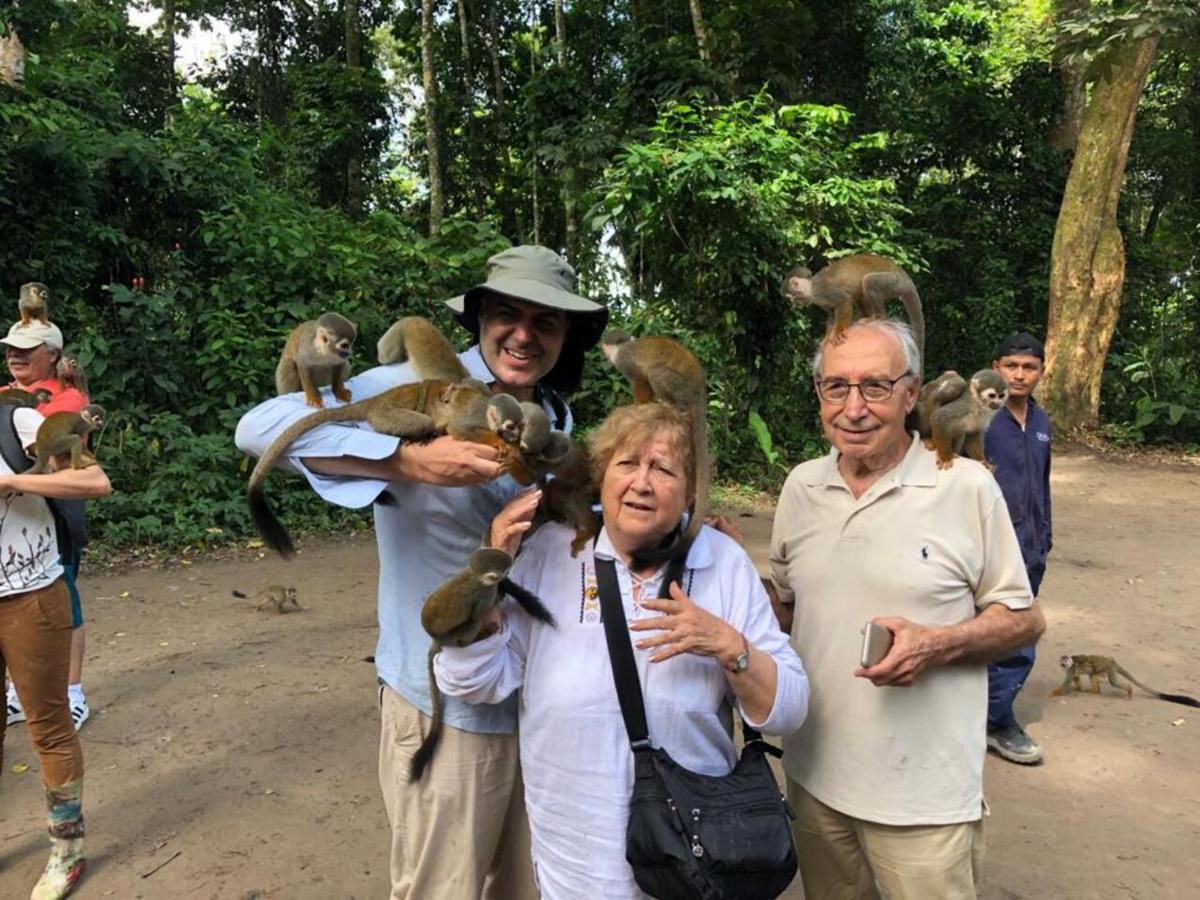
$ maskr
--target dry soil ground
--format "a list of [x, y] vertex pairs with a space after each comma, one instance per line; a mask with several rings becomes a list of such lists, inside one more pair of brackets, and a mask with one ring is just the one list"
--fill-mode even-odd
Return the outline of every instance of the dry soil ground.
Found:
[[[322, 548], [311, 543], [291, 565], [268, 556], [87, 576], [82, 580], [90, 631], [87, 679], [94, 716], [82, 732], [87, 762], [88, 875], [76, 894], [81, 898], [343, 898], [386, 897], [387, 826], [374, 779], [377, 731], [373, 667], [362, 660], [373, 652], [375, 555], [369, 535]], [[989, 757], [986, 776], [991, 812], [982, 896], [990, 898], [1180, 898], [1200, 895], [1200, 712], [1139, 695], [1130, 702], [1113, 693], [1052, 698], [1060, 652], [1110, 653], [1156, 688], [1200, 693], [1197, 527], [1200, 522], [1200, 469], [1115, 462], [1077, 451], [1057, 458], [1054, 479], [1056, 545], [1042, 593], [1050, 627], [1017, 711], [1047, 751], [1043, 767], [1020, 768]], [[0, 898], [25, 898], [44, 861], [39, 770], [21, 725], [10, 728], [0, 795]], [[274, 582], [296, 583], [304, 611], [286, 616], [258, 612], [229, 594]], [[771, 511], [740, 518], [757, 560], [764, 559]]]

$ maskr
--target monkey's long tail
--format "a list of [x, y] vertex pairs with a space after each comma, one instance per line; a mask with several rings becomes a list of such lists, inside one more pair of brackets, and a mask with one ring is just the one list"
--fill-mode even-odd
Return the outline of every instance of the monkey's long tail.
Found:
[[411, 759], [409, 778], [410, 783], [419, 781], [430, 763], [439, 743], [442, 729], [443, 709], [443, 698], [437, 685], [434, 669], [434, 658], [439, 648], [436, 642], [430, 649], [428, 657], [428, 668], [432, 710], [430, 730]]
[[1142, 683], [1121, 666], [1116, 665], [1117, 671], [1134, 684], [1159, 699], [1195, 708], [1200, 708], [1200, 701], [1187, 695], [1163, 693]]
[[551, 626], [556, 628], [556, 622], [553, 616], [536, 595], [506, 577], [499, 582], [499, 592], [510, 596], [532, 617]]

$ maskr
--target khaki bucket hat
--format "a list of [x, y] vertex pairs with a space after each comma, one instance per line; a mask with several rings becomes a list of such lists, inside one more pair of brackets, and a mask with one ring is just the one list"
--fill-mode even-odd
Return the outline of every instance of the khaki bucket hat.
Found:
[[562, 391], [569, 391], [577, 387], [582, 370], [584, 353], [599, 341], [608, 319], [606, 306], [576, 294], [576, 273], [563, 257], [548, 248], [534, 245], [522, 245], [505, 250], [490, 257], [487, 263], [488, 274], [486, 281], [467, 290], [464, 294], [446, 301], [461, 325], [478, 338], [480, 301], [487, 295], [495, 294], [567, 312], [571, 323], [558, 363], [543, 380], [546, 385]]

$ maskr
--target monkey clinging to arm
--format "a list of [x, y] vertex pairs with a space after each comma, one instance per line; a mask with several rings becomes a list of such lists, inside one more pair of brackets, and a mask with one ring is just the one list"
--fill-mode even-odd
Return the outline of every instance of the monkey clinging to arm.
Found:
[[1060, 664], [1067, 672], [1062, 684], [1051, 693], [1055, 696], [1070, 694], [1073, 690], [1082, 691], [1082, 679], [1086, 674], [1090, 679], [1090, 689], [1092, 693], [1100, 693], [1101, 678], [1106, 677], [1112, 686], [1124, 692], [1127, 699], [1132, 699], [1132, 687], [1119, 681], [1118, 674], [1157, 698], [1182, 705], [1200, 708], [1200, 701], [1186, 695], [1162, 693], [1140, 682], [1112, 658], [1105, 656], [1074, 654], [1060, 657]]
[[997, 371], [986, 369], [977, 372], [959, 388], [962, 379], [957, 375], [943, 376], [931, 383], [931, 405], [941, 399], [942, 404], [928, 413], [922, 409], [922, 417], [928, 415], [931, 437], [927, 445], [936, 450], [940, 469], [950, 468], [957, 453], [963, 452], [976, 461], [987, 464], [983, 451], [984, 436], [995, 414], [1005, 403], [1008, 390], [1007, 384]]
[[35, 441], [36, 461], [28, 471], [30, 475], [49, 472], [51, 458], [69, 453], [71, 468], [76, 469], [97, 465], [97, 460], [86, 450], [86, 440], [89, 433], [103, 426], [105, 418], [105, 410], [97, 404], [89, 404], [77, 413], [69, 412], [54, 413], [47, 417], [38, 428]]
[[324, 406], [318, 389], [327, 384], [331, 386], [335, 398], [343, 402], [351, 401], [351, 392], [344, 386], [349, 374], [349, 359], [357, 333], [356, 326], [340, 314], [329, 312], [314, 320], [303, 322], [290, 332], [275, 373], [277, 394], [285, 394], [303, 390], [307, 404], [319, 408]]
[[657, 400], [686, 410], [691, 418], [693, 452], [695, 457], [696, 489], [687, 529], [680, 539], [669, 547], [639, 551], [634, 560], [639, 564], [665, 561], [685, 553], [698, 533], [707, 512], [710, 472], [706, 415], [707, 407], [705, 373], [697, 358], [677, 341], [663, 337], [645, 337], [634, 340], [625, 331], [615, 330], [603, 337], [602, 349], [613, 365], [629, 379], [636, 404]]
[[430, 730], [410, 762], [410, 781], [419, 781], [433, 756], [440, 739], [443, 721], [443, 699], [437, 686], [434, 670], [434, 658], [443, 645], [465, 646], [481, 636], [482, 620], [498, 603], [501, 595], [509, 595], [534, 618], [553, 627], [555, 623], [553, 616], [536, 596], [508, 579], [513, 559], [501, 549], [484, 548], [473, 552], [467, 567], [429, 595], [423, 606], [421, 614], [422, 625], [433, 640], [428, 657], [429, 681], [432, 709]]
[[924, 360], [925, 326], [920, 297], [910, 276], [900, 267], [884, 257], [872, 254], [857, 254], [836, 259], [814, 275], [806, 268], [797, 268], [788, 273], [781, 286], [782, 293], [797, 306], [811, 304], [827, 311], [830, 315], [828, 335], [835, 343], [840, 341], [847, 328], [858, 317], [883, 317], [888, 299], [898, 298], [902, 301], [911, 324], [920, 359]]

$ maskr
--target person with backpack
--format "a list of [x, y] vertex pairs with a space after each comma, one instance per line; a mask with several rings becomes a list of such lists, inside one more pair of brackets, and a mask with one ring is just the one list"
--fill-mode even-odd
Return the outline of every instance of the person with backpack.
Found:
[[[6, 386], [0, 386], [0, 392], [14, 388], [30, 392], [44, 389], [50, 393], [50, 399], [35, 408], [45, 417], [58, 412], [78, 412], [91, 401], [82, 389], [62, 383], [57, 376], [57, 365], [62, 353], [63, 337], [60, 329], [53, 324], [35, 321], [26, 326], [14, 326], [4, 341], [5, 355], [13, 380]], [[80, 729], [91, 715], [82, 683], [82, 677], [86, 632], [77, 581], [84, 540], [76, 540], [63, 557], [64, 579], [71, 598], [72, 638], [68, 691], [71, 715], [76, 730]], [[26, 721], [27, 715], [11, 682], [7, 689], [6, 708], [7, 725], [11, 725]], [[82, 530], [83, 517], [82, 503], [74, 511]]]
[[[10, 674], [26, 715], [29, 735], [39, 757], [46, 795], [51, 849], [49, 860], [31, 895], [31, 900], [56, 900], [66, 896], [81, 877], [84, 869], [82, 800], [84, 767], [80, 742], [70, 712], [67, 689], [72, 637], [71, 598], [65, 582], [62, 554], [70, 532], [52, 506], [64, 501], [107, 496], [111, 491], [110, 480], [98, 464], [81, 469], [63, 468], [45, 474], [27, 474], [28, 461], [14, 458], [8, 437], [15, 435], [26, 452], [35, 444], [37, 431], [45, 416], [36, 410], [3, 405], [0, 428], [0, 506], [0, 675]], [[15, 324], [4, 341], [7, 362], [18, 381], [30, 371], [30, 360], [61, 350], [61, 332], [54, 326], [35, 321], [23, 327]], [[0, 721], [0, 772], [4, 771], [2, 753], [7, 717]]]

